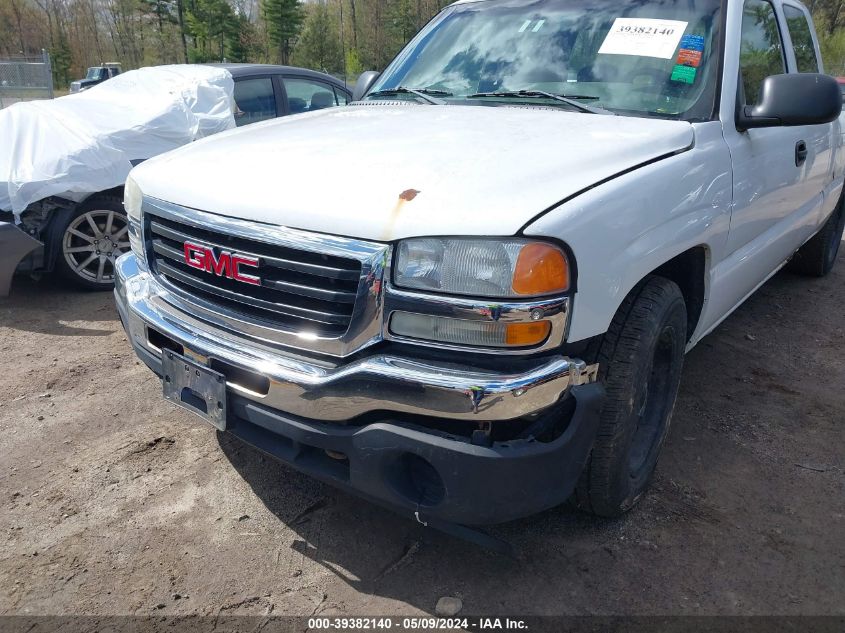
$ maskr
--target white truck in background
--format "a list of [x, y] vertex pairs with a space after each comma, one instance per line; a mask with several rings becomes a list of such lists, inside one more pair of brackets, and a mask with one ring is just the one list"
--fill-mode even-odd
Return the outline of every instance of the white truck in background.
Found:
[[124, 192], [133, 251], [117, 261], [115, 295], [122, 320], [138, 356], [162, 378], [164, 396], [308, 474], [442, 528], [509, 521], [559, 504], [574, 494], [582, 509], [613, 517], [632, 507], [647, 488], [669, 428], [685, 354], [784, 264], [802, 274], [825, 276], [834, 264], [844, 229], [841, 95], [834, 79], [824, 74], [809, 12], [795, 0], [460, 0], [433, 19], [381, 74], [363, 74], [352, 106], [270, 121], [216, 136], [148, 161], [133, 170]]

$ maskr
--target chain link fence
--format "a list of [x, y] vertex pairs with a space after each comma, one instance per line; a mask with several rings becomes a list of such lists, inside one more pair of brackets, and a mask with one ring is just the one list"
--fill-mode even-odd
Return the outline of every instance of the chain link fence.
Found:
[[41, 56], [31, 57], [0, 58], [0, 109], [8, 106], [19, 101], [26, 101], [36, 99], [53, 99], [53, 85], [51, 64], [49, 54], [43, 50]]

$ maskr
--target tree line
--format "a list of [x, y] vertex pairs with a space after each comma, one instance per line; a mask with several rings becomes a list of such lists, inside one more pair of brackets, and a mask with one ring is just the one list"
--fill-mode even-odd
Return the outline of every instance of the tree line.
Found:
[[65, 88], [69, 81], [83, 76], [87, 67], [105, 62], [120, 62], [124, 69], [169, 63], [248, 62], [292, 64], [352, 77], [369, 68], [382, 69], [401, 47], [450, 0], [223, 0], [0, 0], [0, 58], [40, 55], [43, 48], [51, 54], [56, 88]]
[[845, 0], [805, 0], [806, 5], [812, 13], [819, 38], [826, 72], [834, 75], [845, 76]]
[[[39, 55], [43, 48], [51, 54], [56, 87], [60, 89], [84, 74], [86, 67], [109, 61], [121, 62], [124, 69], [168, 63], [225, 61], [293, 64], [353, 78], [366, 69], [383, 69], [401, 47], [450, 0], [241, 0], [0, 0], [0, 58]], [[845, 74], [845, 0], [809, 0], [821, 41], [827, 71], [837, 76]]]

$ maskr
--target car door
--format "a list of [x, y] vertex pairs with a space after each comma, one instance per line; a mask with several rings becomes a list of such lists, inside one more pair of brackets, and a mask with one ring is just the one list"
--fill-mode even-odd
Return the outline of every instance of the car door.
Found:
[[277, 95], [278, 89], [276, 78], [269, 74], [265, 75], [234, 77], [235, 120], [237, 127], [277, 117], [281, 114]]
[[[834, 156], [838, 132], [835, 132], [833, 125], [825, 125], [803, 126], [796, 129], [806, 146], [807, 154], [805, 162], [804, 176], [800, 191], [800, 200], [813, 200], [823, 192], [833, 194], [831, 188], [835, 174]], [[782, 6], [786, 31], [790, 44], [786, 49], [791, 53], [790, 70], [800, 73], [816, 73], [823, 72], [820, 62], [819, 50], [809, 14], [805, 7], [787, 0]], [[819, 216], [819, 221], [823, 220], [833, 208], [838, 198], [838, 193], [823, 200], [825, 211]]]
[[[728, 240], [727, 252], [732, 253], [758, 239], [790, 215], [811, 202], [804, 185], [808, 172], [817, 162], [816, 147], [812, 157], [808, 155], [803, 164], [796, 165], [796, 149], [802, 141], [807, 142], [807, 130], [802, 127], [769, 127], [742, 131], [736, 129], [734, 108], [722, 108], [724, 135], [731, 152], [734, 179], [733, 198], [734, 203]], [[780, 22], [774, 4], [768, 0], [746, 0], [742, 7], [739, 59], [739, 79], [736, 98], [736, 107], [757, 104], [763, 80], [768, 76], [786, 73], [788, 69], [786, 48]]]

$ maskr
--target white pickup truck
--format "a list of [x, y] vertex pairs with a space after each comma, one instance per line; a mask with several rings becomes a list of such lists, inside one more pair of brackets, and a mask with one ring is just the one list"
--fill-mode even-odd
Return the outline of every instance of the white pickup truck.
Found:
[[574, 497], [581, 508], [612, 517], [630, 508], [647, 488], [672, 416], [685, 354], [782, 266], [820, 277], [834, 265], [843, 231], [841, 97], [835, 80], [824, 74], [808, 9], [792, 0], [460, 0], [435, 17], [381, 74], [362, 75], [354, 104], [225, 132], [148, 161], [133, 170], [124, 192], [133, 252], [118, 260], [115, 295], [123, 323], [138, 356], [161, 377], [166, 397], [308, 474], [435, 526], [484, 525], [530, 515]]

